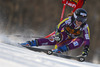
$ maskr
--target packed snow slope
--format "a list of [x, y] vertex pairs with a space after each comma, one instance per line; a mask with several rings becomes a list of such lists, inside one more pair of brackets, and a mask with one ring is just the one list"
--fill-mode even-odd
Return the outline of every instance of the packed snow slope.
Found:
[[99, 64], [95, 64], [86, 62], [79, 62], [74, 60], [66, 59], [50, 55], [48, 55], [44, 53], [35, 52], [22, 47], [20, 47], [9, 45], [8, 44], [0, 43], [0, 67], [100, 67], [100, 65]]

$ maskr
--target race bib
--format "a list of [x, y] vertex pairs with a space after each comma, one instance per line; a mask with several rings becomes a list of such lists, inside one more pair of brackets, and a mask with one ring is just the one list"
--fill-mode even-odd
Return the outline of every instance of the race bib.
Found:
[[73, 43], [74, 46], [78, 46], [80, 44], [76, 41], [74, 42]]
[[90, 39], [88, 34], [85, 34], [85, 38], [88, 39]]

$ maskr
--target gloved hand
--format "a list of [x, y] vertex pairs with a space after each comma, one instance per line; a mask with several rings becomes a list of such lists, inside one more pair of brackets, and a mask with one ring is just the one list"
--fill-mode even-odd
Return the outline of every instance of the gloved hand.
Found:
[[54, 39], [59, 42], [61, 39], [61, 34], [58, 32], [55, 33], [55, 38]]
[[82, 56], [87, 57], [88, 55], [89, 50], [89, 46], [86, 45], [83, 50], [82, 55]]

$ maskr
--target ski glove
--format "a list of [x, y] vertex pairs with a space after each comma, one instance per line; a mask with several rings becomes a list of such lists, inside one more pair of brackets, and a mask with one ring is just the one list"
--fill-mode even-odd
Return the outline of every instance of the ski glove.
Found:
[[59, 42], [61, 39], [61, 33], [60, 32], [62, 31], [58, 30], [58, 27], [56, 27], [55, 38], [54, 39]]
[[87, 57], [88, 55], [89, 50], [89, 46], [87, 45], [86, 45], [83, 50], [82, 55], [82, 56]]
[[61, 40], [61, 36], [60, 32], [56, 32], [55, 34], [55, 38], [54, 39], [59, 42]]

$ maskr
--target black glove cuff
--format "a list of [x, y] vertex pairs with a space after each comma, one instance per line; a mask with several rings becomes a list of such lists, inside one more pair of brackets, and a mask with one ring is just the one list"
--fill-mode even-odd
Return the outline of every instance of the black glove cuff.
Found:
[[85, 45], [83, 51], [87, 53], [89, 52], [89, 46], [87, 45]]

